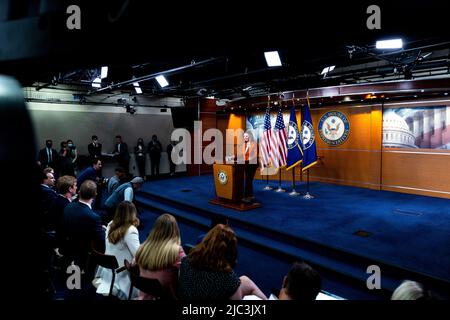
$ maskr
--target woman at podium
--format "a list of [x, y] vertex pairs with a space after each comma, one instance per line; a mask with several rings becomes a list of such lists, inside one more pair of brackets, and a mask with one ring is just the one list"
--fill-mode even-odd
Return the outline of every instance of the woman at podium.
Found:
[[245, 183], [244, 193], [244, 197], [241, 201], [250, 203], [254, 200], [253, 189], [253, 181], [258, 167], [257, 150], [257, 144], [254, 140], [253, 136], [251, 132], [248, 131], [243, 134], [244, 141], [241, 152], [240, 156], [243, 161], [244, 165]]

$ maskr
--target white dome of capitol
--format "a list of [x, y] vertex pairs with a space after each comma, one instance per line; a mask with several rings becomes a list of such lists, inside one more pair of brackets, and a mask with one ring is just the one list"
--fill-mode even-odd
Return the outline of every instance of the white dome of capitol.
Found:
[[407, 123], [401, 116], [397, 114], [393, 111], [386, 111], [383, 115], [383, 135], [383, 147], [406, 148], [418, 148], [415, 144], [415, 136], [411, 131]]
[[393, 111], [387, 111], [383, 116], [383, 130], [387, 130], [404, 131], [411, 133], [408, 125], [404, 119]]

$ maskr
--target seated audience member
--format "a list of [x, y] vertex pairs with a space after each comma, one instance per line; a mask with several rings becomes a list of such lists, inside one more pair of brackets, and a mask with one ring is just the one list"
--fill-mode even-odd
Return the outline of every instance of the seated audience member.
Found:
[[[106, 232], [105, 247], [105, 254], [115, 256], [120, 267], [124, 266], [124, 260], [133, 261], [135, 255], [140, 245], [139, 238], [139, 233], [137, 229], [139, 222], [137, 215], [136, 207], [130, 201], [122, 201], [117, 208], [113, 221], [108, 224]], [[128, 272], [121, 272], [116, 275], [113, 292], [113, 294], [120, 299], [128, 299], [128, 297], [131, 281]], [[100, 279], [97, 293], [105, 295], [109, 294], [112, 278], [112, 271], [99, 267], [97, 271], [97, 275]], [[136, 289], [132, 294], [136, 298], [138, 292]]]
[[109, 179], [107, 186], [107, 195], [108, 197], [123, 183], [126, 176], [126, 173], [124, 169], [120, 167], [117, 167], [115, 170], [115, 175]]
[[144, 181], [141, 177], [134, 177], [130, 182], [124, 183], [117, 188], [105, 201], [105, 208], [107, 212], [107, 216], [106, 219], [112, 219], [116, 208], [120, 202], [125, 201], [134, 202], [135, 192], [139, 190], [141, 186]]
[[321, 278], [318, 272], [306, 263], [304, 262], [295, 262], [283, 280], [282, 288], [280, 289], [279, 300], [293, 300], [310, 301], [315, 300], [321, 289]]
[[48, 172], [46, 173], [42, 172], [41, 177], [41, 184], [40, 188], [41, 192], [41, 201], [42, 207], [44, 211], [44, 215], [47, 216], [50, 208], [51, 204], [57, 196], [57, 193], [52, 189], [55, 185], [55, 179], [52, 173]]
[[64, 227], [65, 241], [62, 254], [69, 253], [74, 259], [75, 263], [82, 269], [86, 267], [86, 260], [91, 248], [92, 241], [104, 247], [105, 236], [105, 232], [101, 222], [101, 218], [92, 209], [92, 204], [97, 192], [97, 186], [95, 182], [91, 180], [87, 180], [80, 186], [79, 197], [79, 201], [68, 204], [64, 210]]
[[255, 295], [265, 300], [267, 299], [263, 292], [258, 288], [254, 282], [245, 276], [238, 277], [232, 270], [236, 263], [237, 255], [237, 239], [233, 230], [227, 226], [222, 224], [218, 224], [211, 230], [207, 234], [203, 241], [191, 250], [188, 256], [182, 259], [180, 270], [178, 290], [178, 297], [182, 300], [240, 300], [246, 295]]
[[[140, 268], [140, 276], [159, 280], [162, 287], [170, 295], [175, 299], [177, 290], [178, 273], [182, 258], [186, 256], [180, 243], [180, 232], [175, 218], [169, 214], [163, 214], [157, 218], [148, 237], [138, 250], [135, 261]], [[141, 292], [138, 298], [145, 300], [154, 299], [151, 295]]]
[[398, 286], [391, 296], [391, 300], [433, 300], [434, 298], [430, 291], [425, 290], [424, 286], [418, 282], [407, 280], [405, 280]]
[[69, 176], [63, 176], [58, 179], [56, 187], [58, 194], [52, 203], [50, 207], [49, 214], [49, 218], [48, 225], [50, 230], [54, 230], [56, 233], [56, 237], [57, 245], [59, 246], [63, 238], [64, 209], [68, 204], [72, 202], [72, 197], [76, 195], [77, 189], [77, 182], [75, 177]]
[[[269, 300], [288, 300], [309, 301], [316, 300], [320, 294], [321, 286], [321, 278], [317, 271], [304, 262], [295, 262], [292, 266], [287, 275], [283, 278], [282, 287], [280, 290], [273, 290], [273, 293], [270, 295]], [[253, 295], [243, 297], [243, 300], [259, 300], [261, 299]]]
[[55, 175], [55, 173], [53, 168], [49, 167], [45, 168], [44, 167], [43, 171], [45, 174], [49, 173], [53, 174], [54, 177]]

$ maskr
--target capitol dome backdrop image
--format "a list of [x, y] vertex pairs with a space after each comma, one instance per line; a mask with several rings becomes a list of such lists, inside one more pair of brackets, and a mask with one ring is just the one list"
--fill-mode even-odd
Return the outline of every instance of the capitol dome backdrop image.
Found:
[[417, 148], [440, 149], [450, 149], [450, 107], [444, 106], [434, 106], [436, 107], [418, 108], [406, 108], [386, 109], [383, 113], [383, 147], [388, 148]]

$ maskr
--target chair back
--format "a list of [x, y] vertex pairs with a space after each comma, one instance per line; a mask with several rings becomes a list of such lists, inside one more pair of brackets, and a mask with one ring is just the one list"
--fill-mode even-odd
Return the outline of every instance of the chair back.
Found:
[[129, 294], [129, 299], [131, 299], [132, 292], [133, 288], [135, 288], [146, 294], [153, 296], [157, 300], [168, 300], [172, 299], [168, 293], [163, 289], [158, 279], [155, 279], [143, 277], [140, 276], [139, 268], [137, 265], [133, 265], [125, 259], [124, 264], [130, 275], [131, 283]]
[[119, 270], [119, 266], [116, 257], [112, 255], [109, 255], [98, 252], [93, 246], [91, 252], [91, 257], [94, 263], [106, 269], [107, 269], [111, 270], [112, 274], [112, 278], [109, 293], [109, 297], [113, 296], [113, 291], [116, 275], [118, 273], [126, 269], [124, 268], [120, 268]]
[[111, 255], [107, 255], [99, 252], [93, 249], [92, 252], [92, 257], [97, 265], [101, 266], [104, 268], [114, 270], [114, 271], [119, 268], [118, 262], [115, 256]]

